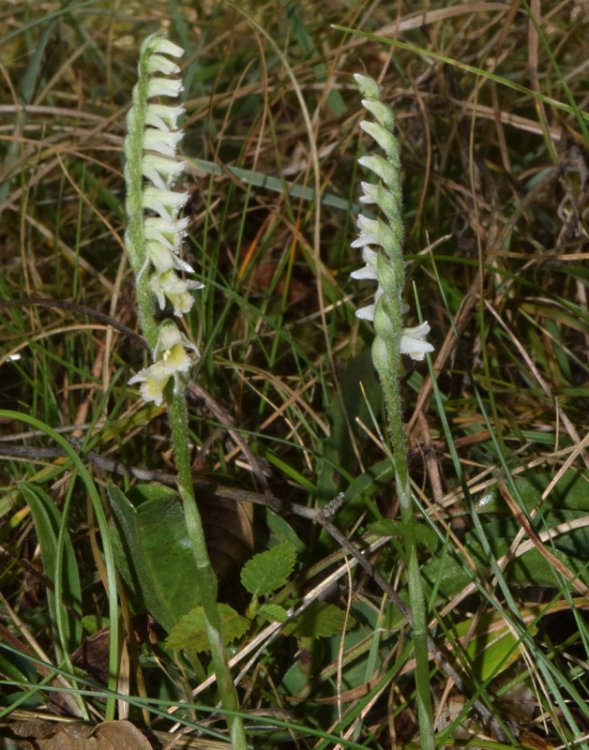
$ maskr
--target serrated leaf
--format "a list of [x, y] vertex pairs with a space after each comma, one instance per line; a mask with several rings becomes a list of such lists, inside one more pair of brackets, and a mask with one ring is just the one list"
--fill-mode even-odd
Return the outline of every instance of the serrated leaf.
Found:
[[[182, 617], [172, 629], [169, 636], [165, 642], [165, 646], [170, 649], [194, 650], [200, 652], [209, 650], [209, 646], [205, 626], [204, 610], [202, 606], [198, 606]], [[244, 617], [238, 614], [233, 608], [226, 604], [219, 604], [219, 609], [225, 646], [243, 635], [249, 628], [249, 621]]]
[[277, 622], [282, 623], [286, 621], [288, 617], [287, 611], [281, 606], [276, 604], [268, 603], [269, 604], [264, 604], [257, 610], [256, 616], [268, 622]]
[[284, 628], [284, 635], [293, 635], [298, 638], [309, 638], [328, 637], [342, 634], [346, 624], [346, 617], [345, 612], [335, 605], [324, 602], [315, 601], [298, 617], [291, 623]]
[[251, 594], [259, 596], [268, 594], [285, 584], [294, 567], [296, 556], [295, 548], [289, 543], [283, 543], [253, 557], [246, 563], [241, 572], [241, 581], [243, 585]]

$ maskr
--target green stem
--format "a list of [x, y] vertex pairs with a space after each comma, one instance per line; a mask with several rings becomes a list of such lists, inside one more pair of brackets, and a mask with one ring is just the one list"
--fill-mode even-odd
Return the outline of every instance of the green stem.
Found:
[[[179, 491], [182, 501], [187, 530], [199, 574], [198, 583], [214, 670], [223, 707], [231, 711], [237, 711], [239, 707], [237, 695], [231, 674], [224, 645], [221, 622], [217, 605], [217, 580], [209, 558], [200, 514], [194, 493], [189, 455], [188, 427], [187, 422], [185, 391], [183, 387], [180, 392], [172, 395], [167, 402], [169, 420], [177, 470]], [[227, 716], [233, 750], [246, 750], [247, 744], [242, 719], [238, 716]]]
[[[405, 531], [403, 538], [408, 575], [409, 602], [413, 620], [413, 635], [416, 663], [415, 675], [418, 717], [422, 750], [434, 750], [435, 746], [429, 670], [427, 619], [424, 594], [419, 566], [416, 538], [413, 529], [415, 517], [411, 494], [406, 442], [402, 417], [402, 405], [400, 389], [401, 358], [400, 351], [400, 340], [402, 328], [400, 303], [386, 305], [393, 321], [396, 307], [398, 316], [394, 334], [385, 342], [381, 339], [377, 339], [379, 345], [385, 347], [386, 355], [382, 358], [375, 358], [385, 399], [389, 431], [393, 448], [393, 460], [395, 471], [396, 490]], [[378, 367], [383, 361], [387, 363], [385, 367]]]
[[415, 678], [421, 746], [424, 750], [433, 750], [435, 746], [429, 672], [427, 620], [424, 594], [419, 567], [416, 536], [414, 532], [415, 514], [411, 495], [410, 478], [402, 411], [401, 382], [402, 361], [401, 354], [401, 341], [403, 333], [402, 311], [402, 295], [404, 284], [404, 265], [400, 239], [402, 235], [400, 190], [395, 197], [395, 205], [385, 212], [393, 233], [399, 240], [383, 248], [386, 253], [379, 256], [377, 267], [378, 278], [383, 290], [382, 298], [377, 302], [374, 320], [376, 335], [372, 351], [374, 364], [379, 374], [387, 412], [389, 433], [393, 449], [396, 489], [404, 530], [404, 543], [408, 577], [409, 602], [413, 620], [413, 634], [416, 662]]

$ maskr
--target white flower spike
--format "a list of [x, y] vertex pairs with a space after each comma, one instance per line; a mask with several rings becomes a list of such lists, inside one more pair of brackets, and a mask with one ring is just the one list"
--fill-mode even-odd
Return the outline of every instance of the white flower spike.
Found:
[[[427, 353], [433, 352], [434, 347], [425, 340], [431, 328], [427, 322], [415, 327], [401, 328], [400, 321], [394, 321], [390, 309], [397, 310], [397, 316], [406, 312], [408, 307], [400, 301], [404, 283], [404, 262], [402, 256], [403, 227], [402, 223], [399, 149], [394, 133], [394, 116], [392, 110], [380, 100], [381, 90], [378, 84], [367, 76], [356, 74], [354, 78], [364, 98], [362, 103], [366, 110], [374, 116], [376, 122], [362, 121], [360, 126], [384, 152], [385, 156], [370, 154], [359, 158], [359, 164], [371, 172], [377, 179], [378, 183], [362, 182], [360, 203], [376, 205], [382, 212], [385, 218], [370, 218], [360, 213], [357, 220], [359, 235], [352, 243], [352, 247], [361, 247], [365, 266], [350, 273], [353, 279], [376, 281], [377, 285], [373, 303], [358, 309], [355, 314], [360, 319], [375, 323], [377, 340], [388, 338], [396, 329], [399, 351], [417, 361], [422, 361]], [[386, 347], [377, 346], [372, 353], [386, 351]], [[382, 361], [379, 365], [386, 368], [386, 362]], [[380, 297], [384, 297], [382, 304], [378, 304]]]
[[159, 324], [153, 316], [153, 297], [162, 311], [169, 304], [175, 316], [179, 317], [189, 312], [194, 304], [193, 291], [202, 288], [201, 282], [182, 278], [177, 272], [194, 273], [194, 268], [180, 257], [181, 246], [188, 228], [189, 219], [180, 215], [190, 196], [187, 192], [172, 189], [187, 165], [175, 158], [183, 133], [177, 124], [185, 111], [182, 104], [156, 101], [158, 97], [177, 98], [183, 90], [181, 78], [172, 78], [181, 72], [176, 59], [183, 55], [182, 48], [158, 34], [146, 39], [141, 49], [138, 82], [133, 91], [133, 105], [127, 116], [128, 133], [125, 142], [128, 222], [126, 234], [126, 245], [135, 272], [140, 308], [144, 299], [150, 310], [143, 313], [142, 324], [153, 351], [153, 363], [136, 374], [129, 382], [139, 383], [142, 399], [161, 405], [164, 399], [166, 386], [173, 379], [175, 393], [179, 393], [189, 369], [199, 352], [195, 345], [181, 332], [173, 321], [166, 320]]

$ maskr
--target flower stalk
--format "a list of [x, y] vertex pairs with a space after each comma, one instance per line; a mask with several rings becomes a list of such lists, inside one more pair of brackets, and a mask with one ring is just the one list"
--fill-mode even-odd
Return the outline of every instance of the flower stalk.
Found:
[[133, 92], [133, 104], [127, 116], [127, 133], [124, 146], [126, 161], [125, 165], [127, 226], [125, 244], [135, 278], [140, 323], [152, 355], [152, 362], [130, 379], [129, 384], [139, 384], [142, 399], [167, 408], [177, 473], [178, 489], [182, 502], [187, 533], [199, 574], [195, 583], [199, 589], [214, 670], [223, 707], [232, 713], [227, 718], [233, 750], [246, 750], [247, 744], [241, 718], [233, 714], [238, 710], [237, 696], [227, 660], [217, 602], [217, 580], [210, 561], [193, 486], [189, 452], [189, 437], [186, 402], [186, 384], [189, 370], [200, 355], [197, 348], [170, 317], [158, 322], [155, 310], [166, 311], [169, 307], [176, 319], [190, 311], [194, 303], [192, 292], [203, 287], [200, 282], [184, 278], [182, 274], [194, 274], [194, 269], [181, 256], [182, 243], [188, 226], [188, 219], [180, 217], [189, 194], [173, 189], [186, 164], [175, 157], [183, 134], [177, 124], [184, 111], [183, 106], [169, 102], [178, 98], [183, 89], [181, 80], [174, 77], [181, 71], [176, 61], [184, 51], [161, 35], [146, 38], [141, 48], [138, 69], [138, 80]]
[[430, 750], [434, 748], [432, 703], [429, 682], [428, 642], [426, 609], [417, 553], [417, 543], [412, 529], [415, 522], [403, 421], [401, 392], [402, 354], [420, 362], [434, 348], [425, 340], [430, 328], [426, 321], [415, 327], [403, 327], [403, 316], [409, 309], [402, 299], [405, 282], [405, 264], [402, 252], [403, 230], [399, 148], [394, 132], [395, 121], [392, 110], [380, 100], [380, 86], [371, 78], [357, 73], [355, 80], [363, 97], [362, 104], [375, 121], [364, 121], [359, 125], [376, 143], [384, 153], [364, 156], [358, 162], [376, 177], [377, 183], [362, 182], [361, 204], [375, 204], [381, 214], [376, 219], [360, 214], [358, 221], [359, 235], [351, 246], [361, 248], [365, 265], [352, 273], [352, 278], [375, 281], [377, 286], [373, 303], [356, 311], [356, 317], [374, 322], [375, 336], [372, 346], [372, 358], [380, 379], [387, 413], [389, 434], [392, 443], [396, 490], [405, 531], [404, 541], [408, 578], [409, 599], [413, 620], [413, 633], [416, 662], [416, 690], [421, 747]]

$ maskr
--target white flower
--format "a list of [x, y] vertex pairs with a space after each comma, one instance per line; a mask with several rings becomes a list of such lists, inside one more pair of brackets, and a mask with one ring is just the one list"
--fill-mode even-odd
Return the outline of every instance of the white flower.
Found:
[[164, 321], [161, 326], [157, 342], [153, 353], [155, 361], [152, 365], [143, 369], [129, 380], [129, 384], [140, 383], [140, 391], [144, 401], [153, 401], [158, 407], [162, 403], [164, 390], [170, 379], [174, 379], [174, 392], [178, 392], [182, 381], [181, 376], [188, 372], [194, 361], [188, 350], [193, 350], [195, 357], [201, 357], [198, 349], [178, 328], [172, 321]]
[[374, 321], [374, 317], [376, 305], [380, 297], [384, 291], [380, 284], [377, 288], [375, 295], [374, 302], [370, 305], [357, 309], [355, 313], [355, 316], [360, 319], [365, 320], [372, 322]]
[[153, 103], [149, 103], [146, 108], [145, 120], [145, 124], [156, 128], [163, 131], [176, 130], [178, 120], [185, 112], [184, 106], [175, 106]]
[[186, 350], [192, 350], [197, 358], [201, 356], [198, 349], [178, 328], [174, 322], [167, 320], [162, 323], [159, 334], [157, 343], [154, 349], [154, 356], [164, 372], [174, 379], [174, 393], [178, 392], [181, 382], [181, 375], [186, 374], [194, 362], [194, 357]]
[[379, 155], [370, 154], [363, 156], [358, 159], [359, 164], [373, 172], [376, 176], [380, 178], [387, 187], [394, 187], [397, 183], [397, 172], [394, 166], [388, 161]]
[[391, 131], [384, 127], [378, 123], [366, 121], [361, 121], [360, 126], [366, 133], [372, 137], [387, 155], [389, 158], [393, 155], [397, 154], [398, 148], [396, 140]]
[[357, 223], [360, 233], [357, 239], [352, 242], [352, 247], [363, 247], [367, 245], [375, 245], [380, 246], [386, 249], [391, 247], [395, 242], [395, 237], [391, 228], [380, 219], [371, 219], [361, 214], [357, 218]]
[[149, 153], [143, 155], [142, 164], [142, 172], [144, 177], [152, 182], [157, 187], [161, 189], [167, 189], [174, 181], [185, 169], [187, 165], [182, 161], [176, 161]]
[[362, 194], [359, 199], [359, 202], [366, 204], [375, 204], [379, 205], [379, 186], [378, 184], [362, 181], [361, 184]]
[[393, 186], [386, 189], [381, 182], [375, 183], [361, 182], [363, 194], [359, 197], [359, 202], [365, 204], [376, 204], [383, 212], [391, 224], [391, 228], [401, 224], [401, 218], [399, 215], [399, 208], [401, 201], [400, 190], [398, 186]]
[[180, 72], [180, 67], [174, 62], [159, 54], [153, 54], [149, 56], [147, 63], [147, 70], [149, 74], [160, 73], [164, 75], [172, 75]]
[[149, 40], [149, 43], [152, 47], [153, 53], [167, 55], [178, 58], [183, 56], [184, 52], [183, 48], [175, 44], [165, 37], [155, 33]]
[[150, 278], [150, 287], [157, 298], [160, 309], [165, 309], [166, 297], [173, 306], [175, 315], [180, 316], [189, 312], [192, 307], [194, 300], [189, 292], [192, 290], [202, 289], [204, 285], [199, 282], [190, 280], [186, 280], [179, 278], [173, 269], [166, 272], [155, 274]]
[[140, 388], [140, 392], [143, 399], [148, 402], [151, 401], [160, 406], [163, 400], [163, 391], [169, 380], [169, 375], [164, 364], [160, 362], [156, 362], [148, 367], [143, 369], [135, 375], [128, 381], [130, 385], [137, 383], [141, 383]]
[[350, 274], [351, 278], [358, 280], [372, 280], [377, 281], [377, 269], [378, 253], [367, 246], [364, 246], [362, 253], [362, 257], [366, 265], [363, 267], [354, 271]]
[[157, 272], [161, 274], [174, 269], [191, 273], [195, 272], [191, 265], [182, 259], [173, 251], [156, 241], [147, 242], [146, 253], [149, 260]]
[[148, 241], [157, 241], [174, 252], [177, 252], [186, 233], [189, 221], [187, 217], [180, 219], [172, 219], [159, 216], [155, 217], [151, 216], [145, 218], [144, 222], [145, 236]]
[[170, 190], [158, 188], [153, 186], [148, 186], [144, 189], [143, 196], [143, 207], [158, 213], [160, 217], [171, 221], [175, 219], [188, 200], [189, 196], [188, 192], [178, 192]]
[[381, 95], [381, 89], [377, 82], [372, 77], [357, 73], [352, 76], [353, 77], [362, 95], [370, 99], [379, 100]]
[[395, 122], [393, 113], [390, 107], [379, 100], [367, 98], [362, 100], [362, 105], [374, 116], [378, 123], [379, 123], [390, 130], [393, 130], [395, 126]]
[[153, 77], [149, 79], [147, 89], [147, 98], [149, 99], [158, 96], [178, 97], [183, 91], [183, 85], [181, 80], [177, 79], [170, 79], [162, 77]]
[[198, 349], [194, 343], [184, 334], [180, 331], [176, 324], [170, 320], [162, 322], [158, 336], [158, 340], [154, 349], [154, 358], [162, 357], [165, 360], [169, 355], [168, 353], [177, 346], [180, 345], [194, 351], [197, 356], [200, 356]]
[[177, 145], [183, 137], [183, 131], [164, 131], [154, 128], [146, 128], [144, 132], [144, 149], [155, 152], [164, 156], [173, 157], [176, 155]]
[[403, 330], [400, 347], [401, 353], [409, 355], [413, 360], [420, 361], [424, 360], [425, 354], [433, 352], [435, 348], [424, 339], [430, 331], [429, 322], [425, 321], [418, 326], [405, 328]]

